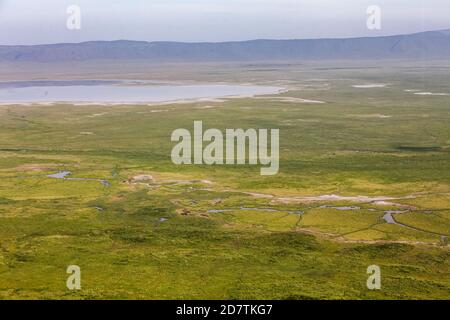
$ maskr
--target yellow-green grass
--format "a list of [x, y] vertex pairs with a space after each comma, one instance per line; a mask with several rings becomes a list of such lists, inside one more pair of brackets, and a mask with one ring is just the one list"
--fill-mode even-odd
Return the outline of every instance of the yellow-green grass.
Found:
[[[450, 290], [450, 252], [438, 234], [448, 234], [450, 179], [450, 137], [448, 97], [418, 97], [403, 91], [428, 85], [427, 90], [449, 91], [450, 76], [436, 65], [432, 72], [421, 73], [419, 82], [414, 64], [399, 62], [386, 67], [323, 70], [316, 63], [275, 67], [272, 71], [261, 73], [248, 66], [217, 66], [167, 72], [168, 77], [188, 74], [200, 81], [235, 81], [259, 83], [287, 79], [292, 89], [282, 96], [326, 101], [322, 104], [289, 103], [264, 99], [228, 99], [216, 108], [202, 109], [207, 103], [174, 104], [161, 106], [0, 106], [0, 298], [101, 299], [253, 299], [448, 299]], [[175, 166], [170, 159], [170, 133], [177, 128], [192, 128], [194, 120], [202, 120], [205, 128], [280, 128], [280, 173], [273, 177], [260, 176], [258, 166]], [[276, 201], [280, 197], [318, 196], [329, 194], [345, 196], [384, 196], [394, 198], [390, 204], [356, 203], [345, 201], [300, 202]], [[66, 267], [72, 264], [80, 265], [82, 272], [82, 290], [74, 292], [66, 288]], [[377, 264], [382, 270], [382, 290], [374, 292], [366, 289], [367, 266]], [[98, 181], [57, 180], [46, 176], [64, 170], [72, 171], [71, 178], [107, 179], [112, 185], [107, 188]], [[423, 231], [386, 223], [382, 218], [386, 209], [412, 211], [394, 215], [395, 220]], [[350, 85], [365, 82], [390, 82], [389, 87], [373, 90], [357, 90]], [[308, 90], [302, 87], [316, 78], [328, 79], [329, 89]], [[140, 174], [152, 175], [155, 179], [148, 183], [134, 183], [132, 177]], [[344, 211], [331, 208], [317, 208], [323, 206], [357, 205], [362, 209]], [[248, 192], [271, 194], [273, 198], [252, 196]], [[389, 115], [390, 118], [366, 117], [375, 114]], [[210, 210], [232, 210], [211, 214]], [[98, 73], [105, 77], [118, 74]], [[302, 217], [293, 211], [304, 211]], [[177, 179], [189, 184], [176, 184]]]

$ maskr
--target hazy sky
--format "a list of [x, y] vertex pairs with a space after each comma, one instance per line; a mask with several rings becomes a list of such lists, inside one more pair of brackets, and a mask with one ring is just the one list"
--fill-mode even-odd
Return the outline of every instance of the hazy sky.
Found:
[[[0, 0], [0, 44], [27, 44], [127, 39], [153, 41], [160, 40], [183, 41], [221, 41], [266, 38], [278, 39], [388, 35], [450, 28], [450, 0], [119, 0]], [[382, 30], [369, 30], [366, 26], [367, 15], [366, 11], [369, 5], [378, 5], [382, 10]], [[81, 30], [68, 30], [66, 26], [68, 15], [66, 11], [69, 5], [78, 5], [81, 10]]]

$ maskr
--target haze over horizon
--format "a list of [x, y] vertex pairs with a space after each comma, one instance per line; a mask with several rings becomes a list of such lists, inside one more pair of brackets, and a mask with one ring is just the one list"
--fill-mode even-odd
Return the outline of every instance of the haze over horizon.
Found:
[[[170, 41], [187, 42], [214, 42], [237, 41], [256, 39], [304, 39], [368, 37], [416, 33], [426, 31], [449, 29], [450, 6], [447, 0], [398, 0], [394, 2], [387, 0], [345, 0], [338, 3], [332, 0], [192, 0], [188, 1], [178, 0], [167, 1], [161, 0], [144, 1], [140, 0], [125, 2], [117, 0], [99, 0], [95, 2], [84, 0], [44, 0], [37, 2], [22, 0], [0, 0], [0, 29], [9, 31], [0, 34], [0, 45], [23, 45], [61, 43], [71, 43], [104, 40]], [[65, 27], [68, 16], [66, 10], [69, 5], [77, 5], [81, 8], [82, 18], [82, 30], [69, 30]], [[369, 30], [366, 25], [367, 15], [366, 10], [371, 5], [378, 5], [382, 10], [382, 30]]]

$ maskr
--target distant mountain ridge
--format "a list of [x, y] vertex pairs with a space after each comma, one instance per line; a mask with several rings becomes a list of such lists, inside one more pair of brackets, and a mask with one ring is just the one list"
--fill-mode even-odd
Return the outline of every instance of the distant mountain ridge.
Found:
[[116, 41], [94, 41], [79, 43], [67, 43], [57, 44], [21, 46], [0, 45], [0, 61], [15, 62], [25, 61], [36, 62], [54, 62], [100, 60], [149, 60], [157, 62], [194, 61], [236, 61], [259, 60], [293, 60], [370, 59], [402, 59], [406, 58], [441, 59], [450, 59], [450, 28], [449, 30], [431, 31], [405, 35], [336, 39], [277, 40], [256, 40], [212, 43], [154, 42], [120, 40]]

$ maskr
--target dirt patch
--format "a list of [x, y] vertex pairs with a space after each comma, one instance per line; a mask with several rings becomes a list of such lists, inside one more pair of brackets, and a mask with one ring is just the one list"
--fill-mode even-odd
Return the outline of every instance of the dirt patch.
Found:
[[257, 198], [263, 198], [272, 199], [270, 204], [292, 204], [303, 203], [305, 204], [317, 202], [331, 202], [344, 201], [356, 203], [370, 203], [381, 206], [392, 206], [411, 210], [416, 208], [411, 206], [401, 204], [393, 202], [392, 201], [404, 199], [413, 199], [417, 197], [411, 195], [397, 198], [384, 196], [373, 197], [367, 196], [341, 196], [332, 194], [332, 195], [309, 196], [301, 197], [277, 197], [273, 195], [265, 194], [252, 193], [244, 192], [244, 194], [250, 195]]
[[207, 109], [211, 109], [223, 107], [219, 105], [206, 105], [204, 106], [196, 107], [196, 109], [204, 110]]
[[372, 88], [383, 88], [387, 86], [387, 84], [377, 84], [373, 83], [375, 84], [366, 84], [356, 85], [352, 85], [353, 88], [359, 88], [363, 89]]
[[55, 167], [58, 166], [62, 166], [62, 164], [23, 164], [13, 169], [16, 171], [27, 172], [40, 172], [54, 170]]
[[265, 194], [255, 193], [249, 192], [245, 192], [243, 193], [257, 198], [274, 198], [274, 196], [272, 195]]
[[282, 102], [291, 103], [310, 104], [323, 104], [327, 103], [323, 101], [306, 99], [294, 97], [279, 97], [266, 96], [262, 97], [257, 97], [254, 99], [269, 99], [273, 102]]
[[349, 115], [350, 117], [365, 118], [378, 118], [380, 119], [391, 118], [393, 117], [389, 115], [377, 114], [369, 114], [365, 115]]
[[423, 96], [449, 96], [449, 94], [447, 93], [440, 93], [424, 92], [416, 92], [413, 94]]
[[154, 179], [152, 175], [144, 174], [138, 174], [140, 175], [133, 176], [131, 179], [132, 182], [143, 182], [154, 181]]

